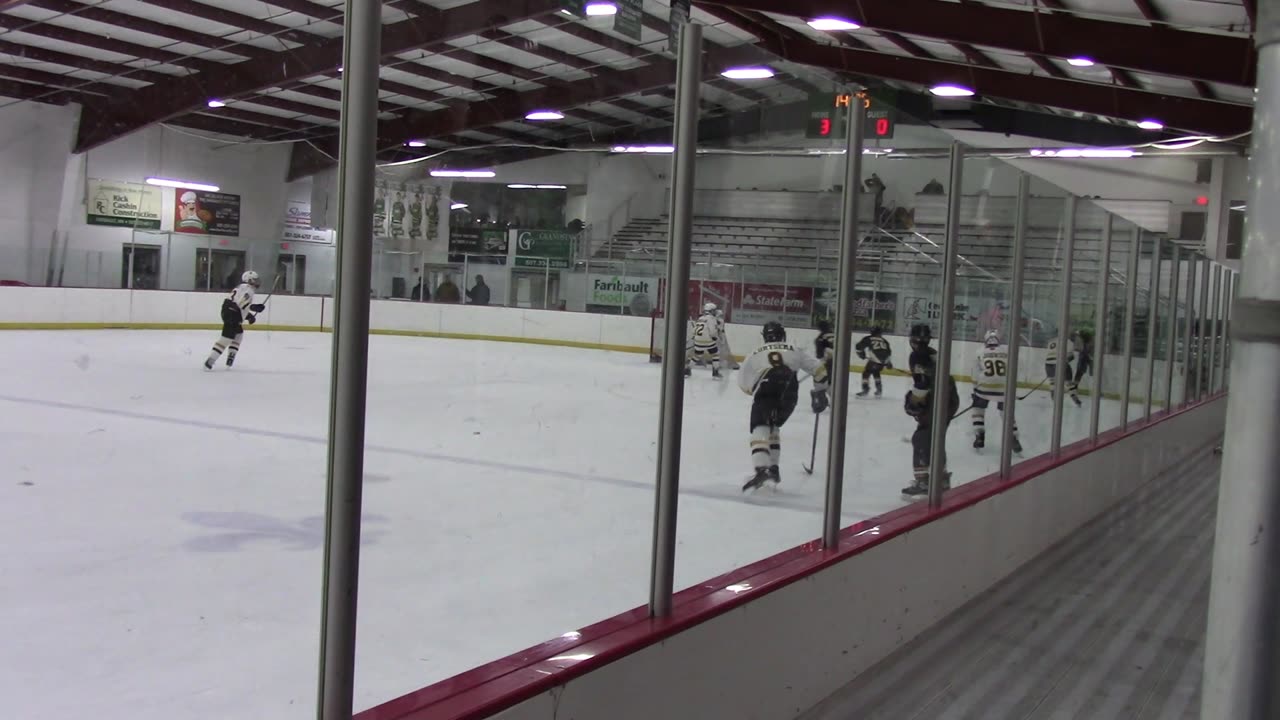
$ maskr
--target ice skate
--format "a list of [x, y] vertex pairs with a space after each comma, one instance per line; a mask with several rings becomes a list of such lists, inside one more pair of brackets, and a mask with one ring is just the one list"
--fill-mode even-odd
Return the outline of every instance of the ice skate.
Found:
[[760, 467], [755, 469], [755, 474], [743, 485], [742, 489], [744, 492], [761, 487], [765, 482], [771, 479], [771, 469], [767, 467]]
[[235, 354], [228, 354], [225, 365], [229, 368], [233, 366], [235, 359]]
[[881, 384], [877, 382], [875, 392], [875, 397], [880, 398], [883, 393], [883, 389]]
[[768, 479], [776, 485], [780, 484], [781, 480], [780, 473], [780, 468], [778, 465], [774, 465], [769, 468]]
[[1074, 404], [1078, 407], [1082, 407], [1082, 402], [1079, 396], [1073, 393], [1070, 397]]
[[719, 368], [712, 368], [712, 378], [717, 379], [723, 378]]
[[978, 431], [975, 436], [973, 444], [973, 448], [977, 450], [982, 450], [985, 446], [985, 431]]
[[213, 370], [214, 364], [214, 358], [208, 358], [204, 363], [204, 367], [208, 370]]
[[687, 366], [684, 369], [684, 376], [687, 377], [691, 377], [692, 375], [692, 371], [691, 367]]
[[928, 486], [927, 479], [921, 479], [917, 478], [913, 484], [903, 489], [901, 492], [902, 499], [910, 501], [914, 501], [927, 498], [928, 494]]
[[1023, 453], [1023, 448], [1016, 434], [1011, 438], [1011, 446], [1012, 452], [1019, 454]]
[[856, 393], [856, 397], [860, 397], [860, 398], [868, 396], [869, 392], [869, 388], [864, 385], [860, 392]]

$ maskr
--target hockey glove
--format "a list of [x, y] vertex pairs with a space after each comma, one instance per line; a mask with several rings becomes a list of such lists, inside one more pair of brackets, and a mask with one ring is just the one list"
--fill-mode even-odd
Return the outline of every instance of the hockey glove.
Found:
[[856, 356], [860, 359], [864, 360], [866, 359], [866, 355], [864, 351], [858, 351]]
[[252, 325], [256, 323], [256, 316], [253, 314], [248, 314], [246, 320], [247, 318], [248, 323]]
[[829, 405], [828, 393], [824, 390], [815, 389], [811, 391], [811, 406], [814, 414], [821, 414]]
[[255, 313], [262, 313], [265, 309], [265, 304], [251, 304], [249, 307], [250, 310]]

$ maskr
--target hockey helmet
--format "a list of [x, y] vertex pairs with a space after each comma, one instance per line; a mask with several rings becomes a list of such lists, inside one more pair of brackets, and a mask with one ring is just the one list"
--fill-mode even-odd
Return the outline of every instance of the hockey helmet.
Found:
[[769, 321], [763, 326], [762, 333], [763, 339], [767, 342], [782, 342], [786, 340], [786, 331], [782, 324], [776, 321]]
[[243, 283], [250, 285], [254, 287], [259, 287], [260, 283], [259, 275], [254, 271], [249, 270], [244, 272], [241, 279]]
[[882, 327], [878, 326], [873, 326], [870, 330], [870, 335], [876, 337], [882, 337]]
[[817, 330], [823, 334], [832, 332], [832, 326], [831, 321], [824, 319], [817, 321]]
[[716, 303], [709, 302], [704, 305], [703, 309], [704, 313], [714, 313], [717, 309]]
[[932, 338], [931, 329], [927, 324], [921, 323], [917, 323], [910, 328], [909, 341], [912, 348], [916, 348], [927, 347]]
[[989, 330], [985, 335], [984, 343], [986, 347], [995, 347], [1000, 345], [1000, 339], [998, 333], [994, 330]]

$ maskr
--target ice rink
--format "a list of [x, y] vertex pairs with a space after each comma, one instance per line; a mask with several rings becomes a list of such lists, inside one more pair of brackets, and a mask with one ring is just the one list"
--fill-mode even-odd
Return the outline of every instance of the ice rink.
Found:
[[[314, 716], [321, 574], [330, 335], [250, 332], [234, 370], [201, 368], [216, 331], [5, 331], [0, 349], [0, 450], [6, 482], [0, 484], [0, 681], [11, 718], [50, 720], [86, 715], [144, 720], [255, 718], [300, 720]], [[659, 368], [643, 355], [495, 342], [374, 336], [371, 351], [356, 706], [367, 707], [646, 602], [652, 520]], [[804, 475], [814, 425], [803, 384], [801, 405], [783, 433], [782, 487], [744, 496], [739, 488], [749, 473], [747, 418], [750, 402], [731, 377], [719, 382], [697, 369], [687, 389], [677, 574], [680, 589], [820, 535], [826, 426], [824, 417], [815, 476]], [[886, 377], [886, 398], [851, 402], [844, 517], [846, 524], [901, 506], [899, 491], [911, 478], [910, 447], [902, 442], [915, 425], [901, 410], [907, 380]], [[979, 456], [971, 448], [969, 415], [953, 424], [948, 445], [957, 484], [997, 469], [999, 413], [990, 412], [989, 448]], [[1050, 395], [1039, 391], [1018, 406], [1026, 458], [1048, 450]], [[1087, 435], [1086, 407], [1066, 409], [1065, 441]], [[1103, 428], [1116, 424], [1118, 403], [1105, 402]]]

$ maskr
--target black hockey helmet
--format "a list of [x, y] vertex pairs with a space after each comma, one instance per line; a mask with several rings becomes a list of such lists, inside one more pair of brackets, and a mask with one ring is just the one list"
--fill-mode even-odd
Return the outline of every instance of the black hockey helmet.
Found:
[[832, 325], [830, 321], [826, 319], [822, 319], [817, 322], [817, 330], [821, 333], [828, 333], [832, 332]]
[[882, 336], [882, 328], [878, 325], [871, 327], [870, 332], [870, 336], [878, 337]]
[[763, 326], [762, 333], [763, 339], [767, 342], [781, 342], [786, 340], [786, 331], [782, 324], [776, 321], [769, 321]]
[[909, 341], [912, 348], [916, 348], [927, 347], [932, 337], [931, 329], [927, 324], [921, 323], [917, 323], [910, 328]]

